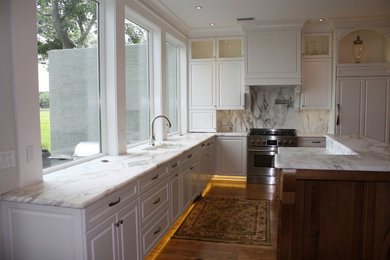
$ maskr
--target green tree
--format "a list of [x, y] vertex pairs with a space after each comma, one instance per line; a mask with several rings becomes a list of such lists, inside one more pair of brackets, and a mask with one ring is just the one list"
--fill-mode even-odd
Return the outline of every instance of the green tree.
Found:
[[126, 19], [125, 26], [126, 43], [131, 44], [141, 44], [146, 42], [146, 30], [145, 30], [142, 28], [127, 20]]
[[96, 39], [90, 38], [89, 34], [92, 29], [97, 29], [97, 3], [92, 0], [37, 0], [37, 12], [38, 34], [38, 53], [40, 56], [40, 61], [43, 62], [48, 59], [48, 51], [55, 49], [66, 49], [73, 48], [90, 47], [96, 44]]
[[49, 92], [39, 92], [39, 100], [40, 108], [43, 109], [48, 109], [50, 106], [50, 96]]

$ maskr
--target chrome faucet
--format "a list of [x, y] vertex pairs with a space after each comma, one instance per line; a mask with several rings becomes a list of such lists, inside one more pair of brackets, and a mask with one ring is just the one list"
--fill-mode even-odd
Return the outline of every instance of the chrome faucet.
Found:
[[155, 140], [154, 127], [154, 123], [156, 119], [161, 117], [166, 119], [168, 122], [168, 126], [170, 127], [172, 126], [170, 121], [167, 116], [161, 115], [157, 115], [159, 116], [156, 116], [152, 119], [151, 124], [151, 132], [150, 145], [154, 146], [155, 144]]

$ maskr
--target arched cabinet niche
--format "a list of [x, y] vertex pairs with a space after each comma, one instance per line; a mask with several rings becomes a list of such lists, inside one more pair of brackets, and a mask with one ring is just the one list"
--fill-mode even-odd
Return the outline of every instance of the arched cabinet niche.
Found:
[[339, 40], [338, 47], [338, 64], [347, 64], [356, 63], [353, 54], [354, 40], [355, 42], [358, 36], [364, 45], [364, 53], [361, 60], [361, 63], [390, 63], [390, 39], [383, 34], [373, 30], [356, 30], [347, 34]]

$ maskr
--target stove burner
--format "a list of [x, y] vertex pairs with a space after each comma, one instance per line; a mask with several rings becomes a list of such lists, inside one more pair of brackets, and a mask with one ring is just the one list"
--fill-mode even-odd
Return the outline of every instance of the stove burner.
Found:
[[260, 128], [251, 128], [249, 134], [250, 136], [254, 136], [258, 135], [263, 136], [296, 136], [296, 130], [294, 129], [278, 129]]

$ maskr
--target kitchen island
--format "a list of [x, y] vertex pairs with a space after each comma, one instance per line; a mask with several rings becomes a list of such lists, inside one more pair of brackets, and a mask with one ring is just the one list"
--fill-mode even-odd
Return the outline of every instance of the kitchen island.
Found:
[[279, 170], [279, 182], [280, 214], [278, 234], [278, 259], [390, 259], [390, 208], [388, 204], [390, 200], [390, 146], [372, 139], [353, 135], [343, 136], [328, 135], [326, 138], [327, 148], [281, 148], [276, 158], [276, 166]]

